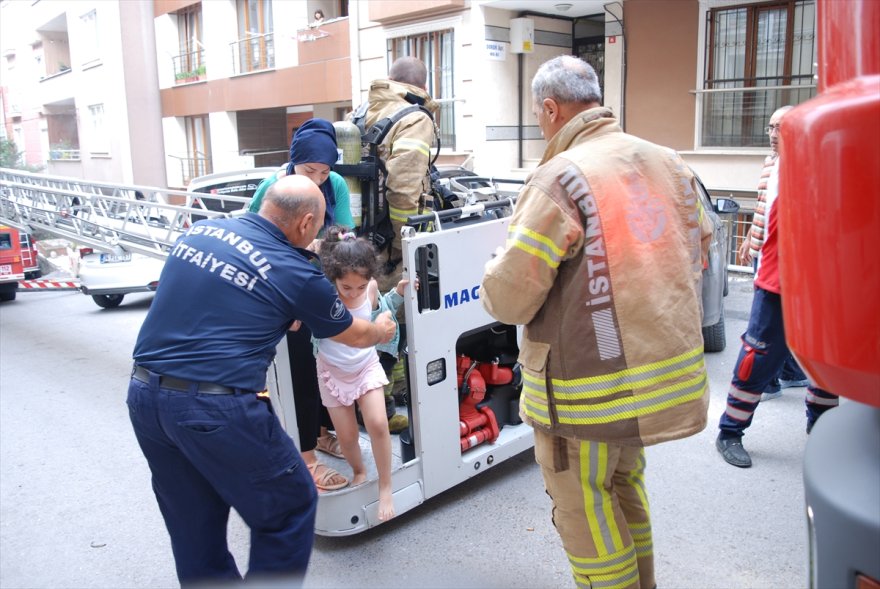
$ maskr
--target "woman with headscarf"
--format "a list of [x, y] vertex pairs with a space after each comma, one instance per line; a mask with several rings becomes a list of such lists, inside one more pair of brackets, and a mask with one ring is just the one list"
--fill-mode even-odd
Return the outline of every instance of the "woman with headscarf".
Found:
[[334, 225], [340, 225], [352, 229], [354, 224], [350, 208], [348, 187], [344, 179], [331, 169], [339, 157], [334, 126], [328, 120], [318, 118], [314, 118], [305, 122], [295, 133], [290, 146], [290, 161], [272, 176], [266, 179], [259, 185], [249, 206], [249, 211], [254, 212], [258, 211], [264, 195], [270, 186], [281, 177], [294, 174], [306, 176], [319, 186], [326, 200], [324, 228]]
[[[319, 491], [334, 490], [348, 486], [349, 480], [334, 469], [319, 461], [315, 452], [316, 448], [339, 458], [343, 457], [338, 440], [327, 430], [333, 426], [328, 413], [321, 402], [310, 331], [303, 325], [296, 331], [289, 331], [287, 335], [288, 352], [291, 369], [301, 453]], [[305, 122], [295, 133], [290, 146], [290, 162], [260, 184], [249, 206], [250, 212], [257, 212], [265, 193], [272, 184], [285, 175], [304, 175], [318, 185], [325, 197], [326, 207], [323, 229], [319, 234], [319, 239], [326, 228], [332, 225], [340, 225], [353, 230], [354, 225], [350, 209], [348, 188], [343, 178], [330, 169], [338, 160], [335, 130], [330, 121], [314, 118]]]

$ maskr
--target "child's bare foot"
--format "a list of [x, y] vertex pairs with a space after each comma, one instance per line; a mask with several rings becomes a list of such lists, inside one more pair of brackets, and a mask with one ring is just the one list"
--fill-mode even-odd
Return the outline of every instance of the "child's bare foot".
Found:
[[385, 521], [389, 520], [395, 516], [393, 501], [392, 495], [390, 491], [384, 492], [380, 492], [378, 514], [379, 521]]
[[365, 472], [363, 473], [355, 473], [352, 478], [351, 485], [352, 487], [360, 485], [367, 481], [367, 477]]

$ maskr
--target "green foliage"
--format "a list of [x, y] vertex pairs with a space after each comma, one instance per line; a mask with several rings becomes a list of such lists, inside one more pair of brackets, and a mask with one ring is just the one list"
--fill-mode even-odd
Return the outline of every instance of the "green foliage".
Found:
[[31, 166], [23, 163], [23, 153], [19, 151], [14, 141], [7, 139], [2, 139], [0, 142], [0, 168], [5, 168], [18, 169], [33, 172], [38, 172], [42, 170], [44, 166]]

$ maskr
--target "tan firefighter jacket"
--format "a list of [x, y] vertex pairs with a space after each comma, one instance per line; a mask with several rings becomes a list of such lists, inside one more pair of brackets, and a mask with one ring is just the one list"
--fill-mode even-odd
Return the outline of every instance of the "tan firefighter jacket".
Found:
[[709, 394], [701, 328], [701, 272], [711, 236], [711, 223], [702, 210], [692, 173], [673, 151], [623, 133], [609, 109], [595, 108], [582, 112], [566, 124], [549, 143], [540, 166], [533, 172], [519, 197], [509, 227], [506, 249], [488, 263], [479, 296], [487, 311], [503, 323], [525, 325], [519, 361], [524, 369], [520, 416], [532, 426], [560, 436], [639, 447], [691, 435], [705, 428]]
[[[435, 145], [436, 139], [434, 122], [422, 112], [415, 112], [404, 117], [394, 125], [379, 148], [379, 156], [385, 164], [387, 172], [385, 187], [394, 234], [391, 259], [400, 258], [400, 229], [408, 216], [422, 214], [424, 206], [424, 194], [430, 192], [430, 179], [428, 173], [432, 149]], [[409, 93], [424, 101], [423, 105], [435, 116], [440, 106], [422, 89], [408, 84], [387, 80], [377, 80], [372, 83], [369, 94], [369, 106], [364, 127], [368, 129], [385, 117], [389, 117], [399, 110], [412, 104], [404, 98]]]

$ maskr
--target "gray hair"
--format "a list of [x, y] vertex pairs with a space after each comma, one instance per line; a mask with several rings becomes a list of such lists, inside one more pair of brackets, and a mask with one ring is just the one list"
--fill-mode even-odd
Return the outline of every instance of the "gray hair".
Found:
[[602, 97], [597, 75], [593, 67], [581, 59], [570, 55], [563, 55], [552, 59], [541, 65], [533, 78], [531, 86], [533, 101], [541, 102], [548, 97], [561, 103], [580, 103], [587, 104], [595, 102], [601, 102]]

